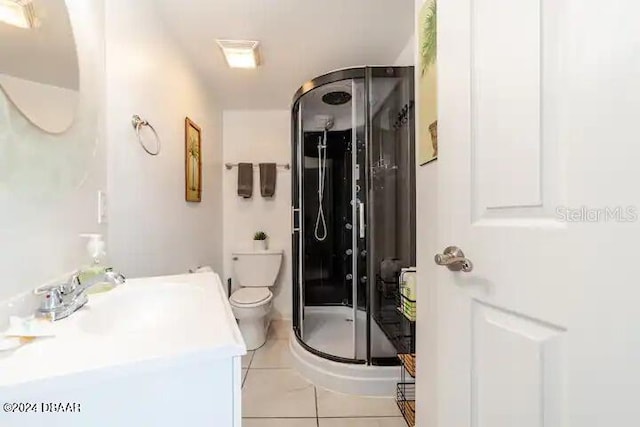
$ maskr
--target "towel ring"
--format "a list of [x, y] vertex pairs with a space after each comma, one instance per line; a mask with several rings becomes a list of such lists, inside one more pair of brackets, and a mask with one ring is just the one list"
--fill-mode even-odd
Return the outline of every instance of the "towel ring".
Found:
[[[156, 131], [152, 125], [148, 121], [144, 120], [138, 115], [132, 115], [132, 124], [136, 132], [137, 137], [140, 144], [145, 151], [150, 155], [155, 156], [159, 154], [161, 148], [160, 139]], [[156, 142], [156, 148], [155, 152], [150, 151], [145, 144], [141, 136], [140, 131], [143, 126], [149, 127], [155, 136]]]

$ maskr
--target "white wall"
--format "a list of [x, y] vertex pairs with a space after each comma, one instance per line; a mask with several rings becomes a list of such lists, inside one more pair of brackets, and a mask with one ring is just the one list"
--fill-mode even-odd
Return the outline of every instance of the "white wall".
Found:
[[414, 32], [409, 39], [403, 49], [398, 56], [394, 64], [398, 66], [412, 66], [416, 64], [416, 51], [417, 44], [416, 37]]
[[[223, 178], [224, 186], [224, 278], [233, 277], [234, 287], [237, 282], [233, 276], [231, 254], [233, 250], [251, 248], [253, 233], [261, 229], [269, 235], [271, 249], [282, 249], [285, 253], [284, 260], [276, 287], [271, 290], [275, 293], [273, 317], [290, 319], [292, 311], [291, 246], [290, 212], [291, 204], [291, 172], [278, 167], [276, 190], [275, 197], [268, 199], [260, 196], [259, 168], [254, 168], [254, 190], [252, 199], [244, 199], [237, 196], [237, 168], [230, 170], [224, 170]], [[255, 111], [223, 111], [223, 157], [225, 163], [250, 162], [254, 163], [267, 162], [290, 163], [290, 114], [289, 110]]]
[[[419, 375], [416, 381], [416, 395], [417, 427], [437, 426], [437, 419], [435, 394], [437, 377], [436, 340], [436, 296], [435, 292], [436, 266], [433, 260], [434, 254], [443, 249], [438, 247], [437, 201], [438, 197], [438, 160], [422, 166], [417, 165], [416, 182], [416, 204], [418, 221], [416, 229], [417, 245], [418, 294], [417, 299], [417, 331], [416, 350]], [[397, 65], [418, 65], [417, 19], [424, 0], [415, 0], [416, 10], [416, 31], [396, 60]], [[420, 122], [420, 104], [416, 102], [416, 128], [429, 125]], [[418, 96], [419, 70], [416, 66], [415, 80], [416, 84], [416, 100]], [[416, 150], [420, 149], [416, 139]]]
[[[181, 49], [169, 35], [151, 0], [136, 1], [110, 0], [106, 6], [107, 101], [106, 120], [108, 131], [108, 207], [109, 252], [112, 265], [129, 277], [181, 273], [198, 265], [211, 264], [219, 272], [222, 267], [222, 218], [221, 113], [210, 90], [196, 74]], [[202, 154], [203, 190], [201, 203], [187, 203], [184, 198], [184, 121], [187, 115], [203, 129]], [[162, 141], [162, 153], [156, 157], [148, 156], [138, 144], [131, 122], [132, 114], [138, 114], [155, 127]]]
[[[96, 202], [97, 191], [104, 188], [106, 180], [104, 159], [105, 149], [100, 119], [103, 91], [104, 47], [103, 0], [66, 0], [76, 39], [80, 71], [82, 76], [77, 114], [72, 127], [62, 135], [48, 135], [25, 120], [0, 90], [0, 269], [2, 276], [0, 287], [0, 300], [25, 292], [79, 266], [86, 261], [84, 243], [77, 234], [90, 231], [104, 232], [104, 228], [97, 225]], [[3, 320], [0, 315], [0, 329]]]

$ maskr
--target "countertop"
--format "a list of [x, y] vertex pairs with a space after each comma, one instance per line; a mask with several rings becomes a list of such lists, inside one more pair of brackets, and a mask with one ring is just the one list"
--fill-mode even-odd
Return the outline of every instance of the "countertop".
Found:
[[[192, 363], [209, 358], [231, 358], [246, 354], [246, 348], [230, 307], [219, 276], [214, 273], [197, 273], [183, 275], [130, 279], [123, 285], [105, 293], [89, 295], [89, 302], [82, 309], [65, 319], [52, 323], [56, 337], [40, 339], [10, 352], [0, 352], [0, 396], [15, 386], [41, 380], [89, 372], [108, 371], [108, 375], [113, 375], [115, 371], [108, 369], [120, 367], [123, 375], [128, 368], [147, 369], [173, 363], [179, 359]], [[118, 329], [97, 333], [87, 328], [96, 312], [103, 314], [108, 310], [107, 325], [118, 324]], [[171, 299], [156, 301], [163, 292], [170, 292]], [[183, 298], [181, 286], [185, 286]], [[179, 295], [175, 302], [173, 295]]]

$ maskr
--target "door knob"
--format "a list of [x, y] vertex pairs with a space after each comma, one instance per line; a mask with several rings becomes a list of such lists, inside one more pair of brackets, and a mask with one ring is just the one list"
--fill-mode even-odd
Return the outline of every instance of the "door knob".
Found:
[[443, 254], [436, 254], [434, 258], [435, 262], [439, 265], [446, 266], [452, 271], [459, 271], [468, 272], [472, 271], [473, 267], [472, 263], [469, 259], [465, 258], [464, 254], [462, 250], [455, 246], [446, 247]]

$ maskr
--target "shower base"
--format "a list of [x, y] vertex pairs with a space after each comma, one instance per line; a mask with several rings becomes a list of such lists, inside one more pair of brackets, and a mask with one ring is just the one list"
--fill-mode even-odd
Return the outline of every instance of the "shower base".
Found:
[[[304, 342], [314, 349], [326, 354], [348, 359], [366, 359], [366, 311], [358, 310], [357, 317], [356, 346], [355, 345], [356, 354], [354, 354], [353, 338], [353, 309], [345, 306], [325, 306], [323, 307], [306, 307], [304, 321]], [[372, 354], [376, 357], [396, 357], [396, 351], [377, 324], [373, 321], [371, 326]]]
[[[305, 377], [318, 386], [344, 393], [375, 396], [395, 396], [396, 384], [400, 382], [401, 366], [369, 366], [365, 364], [355, 364], [335, 362], [309, 352], [300, 344], [295, 336], [291, 333], [290, 346], [295, 368]], [[354, 359], [353, 336], [353, 310], [347, 307], [337, 306], [335, 307], [306, 307], [304, 324], [305, 340], [308, 346], [327, 354], [350, 359]], [[378, 357], [391, 357], [396, 355], [395, 350], [374, 321], [372, 327], [372, 353]], [[366, 358], [366, 312], [358, 311], [357, 358]]]

